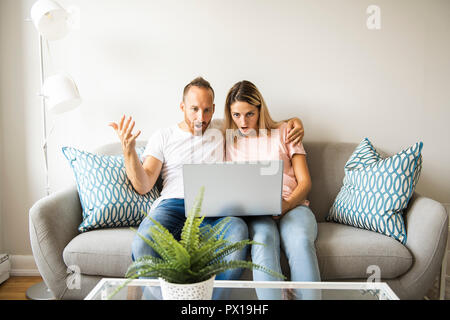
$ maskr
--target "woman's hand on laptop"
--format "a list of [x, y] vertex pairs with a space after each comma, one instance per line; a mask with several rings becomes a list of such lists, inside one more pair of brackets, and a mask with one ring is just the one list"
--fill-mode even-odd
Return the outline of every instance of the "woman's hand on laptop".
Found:
[[119, 123], [112, 122], [107, 125], [111, 126], [116, 132], [121, 142], [122, 147], [124, 154], [128, 154], [134, 152], [135, 152], [136, 138], [140, 135], [141, 131], [140, 130], [135, 134], [132, 133], [133, 129], [135, 125], [135, 121], [132, 121], [131, 115], [125, 122], [125, 116], [124, 114]]

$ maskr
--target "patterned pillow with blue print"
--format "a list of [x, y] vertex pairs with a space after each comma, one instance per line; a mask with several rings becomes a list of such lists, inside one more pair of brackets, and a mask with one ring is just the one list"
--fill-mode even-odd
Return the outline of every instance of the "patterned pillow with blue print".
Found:
[[403, 211], [407, 206], [410, 199], [413, 194], [420, 175], [422, 164], [422, 152], [423, 143], [419, 142], [395, 155], [384, 159], [380, 155], [372, 145], [369, 139], [365, 138], [354, 151], [344, 168], [345, 174], [343, 185], [330, 210], [326, 220], [340, 223], [377, 232], [394, 238], [406, 245], [407, 237], [403, 215]]
[[[149, 213], [152, 204], [159, 196], [159, 192], [156, 186], [147, 194], [141, 195], [135, 191], [131, 183], [127, 177], [124, 165], [124, 159], [122, 155], [107, 156], [105, 155], [98, 155], [68, 147], [63, 147], [62, 152], [69, 162], [73, 170], [77, 184], [78, 192], [83, 211], [83, 220], [78, 229], [81, 232], [102, 228], [136, 226], [140, 224], [144, 217], [143, 212]], [[137, 148], [136, 150], [139, 156], [143, 153], [144, 148]]]

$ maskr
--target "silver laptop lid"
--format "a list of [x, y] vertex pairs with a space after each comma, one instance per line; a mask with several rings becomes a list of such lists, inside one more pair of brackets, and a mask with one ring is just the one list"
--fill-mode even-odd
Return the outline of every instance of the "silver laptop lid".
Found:
[[201, 187], [205, 186], [204, 195], [200, 214], [208, 217], [233, 216], [274, 215], [280, 215], [282, 208], [283, 160], [250, 162], [229, 162], [209, 164], [183, 164], [183, 171], [185, 210], [186, 215], [192, 207]]

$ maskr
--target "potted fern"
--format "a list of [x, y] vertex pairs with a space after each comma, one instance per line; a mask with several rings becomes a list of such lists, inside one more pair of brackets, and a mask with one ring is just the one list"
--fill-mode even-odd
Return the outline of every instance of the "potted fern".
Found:
[[204, 191], [202, 186], [193, 206], [188, 213], [181, 235], [180, 241], [176, 240], [170, 232], [159, 223], [150, 217], [154, 224], [148, 231], [151, 236], [151, 240], [137, 233], [160, 257], [144, 256], [138, 259], [131, 264], [126, 273], [127, 281], [113, 292], [111, 297], [132, 280], [141, 277], [158, 277], [161, 282], [162, 295], [164, 299], [182, 300], [189, 299], [196, 300], [211, 299], [215, 275], [230, 269], [239, 268], [254, 268], [280, 278], [285, 279], [283, 275], [257, 264], [247, 261], [239, 260], [229, 261], [223, 260], [226, 256], [243, 248], [248, 245], [264, 245], [253, 241], [243, 240], [235, 243], [231, 243], [219, 235], [224, 231], [229, 221], [228, 217], [223, 219], [213, 227], [209, 225], [201, 226], [203, 219], [200, 214]]

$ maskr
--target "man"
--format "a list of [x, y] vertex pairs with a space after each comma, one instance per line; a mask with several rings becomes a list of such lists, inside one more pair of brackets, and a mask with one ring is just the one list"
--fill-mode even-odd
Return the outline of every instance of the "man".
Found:
[[[154, 203], [149, 215], [170, 231], [176, 239], [180, 239], [181, 232], [185, 219], [184, 196], [182, 170], [182, 164], [204, 162], [223, 162], [224, 139], [215, 139], [217, 131], [221, 129], [221, 121], [211, 121], [215, 110], [214, 99], [214, 91], [207, 81], [200, 77], [195, 79], [184, 88], [182, 101], [180, 107], [184, 114], [184, 120], [176, 125], [156, 131], [149, 140], [142, 157], [142, 164], [135, 150], [136, 139], [142, 132], [133, 133], [135, 123], [130, 116], [126, 121], [124, 115], [119, 123], [110, 123], [119, 136], [122, 146], [127, 176], [138, 193], [146, 195], [153, 187], [161, 172], [163, 181], [163, 186], [160, 197]], [[231, 242], [236, 242], [248, 238], [248, 231], [247, 226], [243, 219], [238, 217], [232, 216], [224, 237]], [[146, 244], [140, 237], [136, 236], [132, 244], [132, 257], [133, 261], [145, 255], [157, 256], [153, 249]], [[224, 280], [239, 279], [243, 269], [232, 269], [215, 276], [217, 280]], [[153, 223], [147, 218], [142, 221], [138, 231], [141, 235], [148, 236], [147, 231]], [[246, 260], [246, 250], [242, 250], [227, 256], [227, 260]], [[224, 218], [205, 218], [203, 223], [214, 225]], [[296, 133], [302, 133], [303, 129], [301, 123], [297, 127]], [[225, 293], [225, 290], [219, 290], [215, 296]]]

